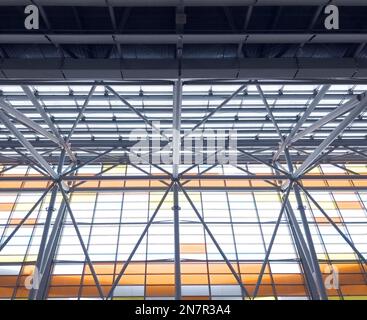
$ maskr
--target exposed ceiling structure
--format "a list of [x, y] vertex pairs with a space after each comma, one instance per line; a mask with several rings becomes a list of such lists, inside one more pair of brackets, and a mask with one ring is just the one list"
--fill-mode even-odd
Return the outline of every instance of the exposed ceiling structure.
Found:
[[[243, 0], [216, 1], [134, 0], [56, 0], [8, 1], [0, 1], [0, 201], [0, 269], [0, 297], [37, 299], [58, 298], [173, 298], [192, 297], [243, 299], [272, 298], [306, 298], [318, 300], [367, 296], [366, 250], [367, 188], [367, 2], [354, 0], [309, 1], [307, 7], [298, 1]], [[37, 4], [41, 17], [39, 30], [24, 30], [24, 5]], [[340, 7], [340, 30], [326, 30], [324, 7], [330, 3]], [[324, 267], [341, 269], [341, 287], [331, 292], [326, 288]], [[40, 271], [39, 286], [25, 289], [20, 279], [31, 273]], [[218, 161], [216, 155], [229, 158], [234, 155], [237, 162]]]
[[[365, 17], [367, 9], [365, 1], [308, 1], [306, 5], [299, 1], [280, 1], [275, 6], [273, 1], [228, 1], [224, 4], [218, 1], [200, 1], [200, 7], [196, 1], [100, 1], [0, 1], [0, 55], [2, 59], [0, 66], [0, 79], [21, 79], [76, 80], [93, 78], [106, 80], [141, 79], [173, 79], [179, 76], [184, 78], [249, 79], [321, 79], [336, 78], [360, 80], [365, 79], [367, 72], [366, 54], [367, 28]], [[24, 5], [37, 4], [40, 9], [40, 30], [24, 30]], [[324, 9], [326, 4], [339, 5], [340, 30], [326, 30], [324, 23], [326, 16]]]
[[[154, 151], [161, 155], [168, 150], [159, 151], [153, 143], [158, 144], [159, 148], [168, 147], [172, 134], [172, 107], [174, 99], [174, 83], [153, 82], [143, 83], [112, 85], [97, 82], [95, 86], [74, 84], [8, 85], [1, 86], [0, 106], [14, 123], [20, 134], [30, 141], [36, 150], [44, 155], [48, 162], [56, 165], [64, 145], [61, 141], [66, 140], [73, 130], [70, 146], [82, 163], [95, 158], [95, 152], [111, 152], [98, 158], [108, 163], [130, 162], [126, 150], [134, 146], [141, 139], [134, 129], [147, 130], [146, 138], [152, 143], [142, 151], [147, 153]], [[284, 163], [284, 149], [280, 150], [279, 131], [283, 137], [297, 136], [288, 143], [294, 162], [301, 163], [319, 146], [321, 142], [334, 132], [349, 114], [354, 101], [366, 92], [366, 85], [292, 84], [259, 84], [253, 83], [232, 84], [218, 83], [182, 84], [181, 127], [182, 134], [192, 131], [191, 136], [194, 141], [210, 130], [218, 136], [218, 130], [222, 130], [224, 135], [228, 136], [231, 130], [236, 130], [238, 148], [258, 156], [265, 162], [272, 162], [276, 153]], [[323, 160], [324, 162], [347, 163], [352, 161], [365, 163], [367, 144], [367, 127], [366, 112], [364, 108], [330, 143], [324, 151], [328, 153]], [[8, 127], [3, 126], [0, 130], [0, 143], [2, 162], [12, 164], [23, 160], [27, 150]], [[252, 158], [242, 154], [238, 161], [242, 163], [257, 161]], [[76, 160], [72, 157], [66, 157], [67, 164]], [[38, 111], [41, 107], [45, 110], [46, 116]], [[205, 143], [209, 144], [211, 137], [206, 137]], [[56, 135], [49, 130], [55, 126]], [[215, 151], [215, 145], [206, 152]], [[272, 121], [272, 116], [276, 120], [276, 127]], [[182, 153], [182, 160], [187, 155]]]

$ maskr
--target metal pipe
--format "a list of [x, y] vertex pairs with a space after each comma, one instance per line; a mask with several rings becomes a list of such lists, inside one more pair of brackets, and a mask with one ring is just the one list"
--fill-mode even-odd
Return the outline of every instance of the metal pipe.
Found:
[[177, 184], [178, 183], [174, 183], [173, 188], [173, 202], [174, 224], [174, 261], [175, 267], [174, 271], [175, 277], [175, 300], [181, 300], [181, 268], [180, 245], [180, 222], [179, 213], [180, 209], [179, 202], [179, 196], [178, 192], [179, 188]]

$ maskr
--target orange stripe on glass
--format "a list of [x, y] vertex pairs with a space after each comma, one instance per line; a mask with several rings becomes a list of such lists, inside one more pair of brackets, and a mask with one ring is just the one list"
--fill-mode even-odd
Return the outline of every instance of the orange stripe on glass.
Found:
[[181, 253], [184, 254], [202, 254], [206, 252], [206, 247], [205, 243], [181, 243], [180, 248]]
[[14, 203], [0, 203], [0, 211], [11, 211], [14, 205]]
[[358, 201], [336, 201], [337, 205], [339, 209], [362, 209], [362, 206], [360, 202]]

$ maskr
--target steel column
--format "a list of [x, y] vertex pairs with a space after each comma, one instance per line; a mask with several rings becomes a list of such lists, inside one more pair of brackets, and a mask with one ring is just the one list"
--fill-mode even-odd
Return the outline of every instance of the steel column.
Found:
[[180, 301], [181, 297], [181, 268], [180, 245], [180, 226], [179, 213], [180, 209], [179, 204], [179, 194], [178, 192], [179, 188], [177, 184], [178, 183], [174, 183], [173, 188], [173, 200], [174, 222], [174, 257], [175, 271], [174, 269], [175, 277], [175, 299]]
[[[37, 258], [35, 268], [35, 272], [38, 272], [38, 276], [39, 282], [37, 288], [31, 288], [29, 295], [29, 299], [33, 300], [37, 299], [46, 299], [46, 289], [47, 289], [45, 285], [50, 277], [50, 273], [51, 269], [46, 267], [51, 265], [52, 260], [54, 256], [52, 254], [51, 258], [48, 254], [48, 245], [54, 241], [52, 229], [51, 234], [50, 232], [51, 223], [58, 191], [59, 185], [55, 184], [52, 192], [47, 213], [46, 221], [44, 226]], [[61, 172], [64, 164], [66, 150], [64, 148], [61, 152], [58, 165], [57, 172], [58, 176]], [[61, 224], [61, 220], [58, 225], [58, 217], [56, 217], [55, 224], [53, 230], [56, 224], [58, 229]]]
[[181, 160], [181, 138], [180, 140], [181, 134], [181, 120], [182, 98], [182, 83], [180, 79], [175, 82], [174, 89], [173, 113], [172, 130], [172, 147], [173, 153], [172, 157], [173, 169], [173, 178], [177, 179], [179, 171], [179, 167]]
[[[317, 254], [314, 245], [311, 233], [308, 223], [305, 210], [302, 201], [299, 191], [298, 185], [293, 184], [293, 190], [295, 194], [296, 200], [301, 218], [303, 228], [307, 242], [307, 246], [302, 233], [299, 227], [297, 219], [293, 211], [291, 204], [288, 199], [288, 210], [287, 210], [289, 217], [292, 221], [294, 226], [295, 237], [299, 238], [301, 247], [304, 251], [306, 255], [307, 259], [312, 275], [312, 279], [309, 279], [309, 283], [313, 281], [317, 290], [316, 292], [312, 292], [314, 299], [318, 299], [327, 300], [327, 295], [323, 280], [322, 275], [318, 261]], [[292, 160], [288, 149], [284, 150], [287, 161], [288, 167], [290, 172], [293, 173], [294, 170]]]
[[[182, 96], [182, 83], [180, 79], [174, 83], [174, 92], [172, 130], [172, 176], [175, 181], [178, 177], [181, 159], [181, 118]], [[181, 268], [180, 245], [180, 220], [179, 213], [180, 209], [179, 204], [179, 195], [178, 190], [179, 188], [176, 182], [174, 182], [173, 189], [173, 199], [174, 229], [174, 257], [175, 271], [174, 269], [175, 277], [175, 300], [181, 300]]]
[[38, 289], [34, 296], [34, 299], [43, 300], [47, 298], [47, 294], [49, 282], [50, 281], [52, 265], [53, 261], [61, 235], [63, 223], [65, 219], [66, 215], [66, 208], [65, 203], [63, 200], [61, 203], [51, 231], [44, 255], [44, 260], [43, 269], [39, 270], [40, 274], [39, 288]]

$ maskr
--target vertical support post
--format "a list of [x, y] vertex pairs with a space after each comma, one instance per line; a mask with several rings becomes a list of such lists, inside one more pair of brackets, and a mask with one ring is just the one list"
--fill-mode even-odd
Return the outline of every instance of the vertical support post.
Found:
[[173, 200], [174, 204], [173, 208], [174, 214], [174, 250], [175, 256], [174, 254], [175, 276], [175, 299], [180, 301], [181, 297], [181, 280], [180, 249], [180, 233], [179, 226], [180, 228], [179, 217], [179, 209], [180, 211], [179, 202], [179, 195], [178, 190], [179, 188], [176, 182], [173, 187]]
[[[293, 191], [294, 191], [298, 208], [301, 218], [303, 229], [306, 237], [307, 245], [304, 249], [306, 252], [308, 257], [315, 286], [316, 286], [319, 299], [323, 300], [327, 300], [327, 295], [323, 280], [322, 275], [319, 264], [310, 229], [308, 223], [304, 207], [300, 193], [299, 188], [297, 184], [293, 184]], [[299, 229], [297, 220], [294, 215], [293, 210], [290, 210], [289, 214], [293, 216], [294, 220], [294, 224], [296, 228], [292, 229], [296, 232], [295, 236], [299, 236], [302, 241], [304, 241], [302, 233]], [[294, 170], [291, 158], [287, 147], [284, 151], [289, 169], [292, 174]]]
[[[52, 217], [54, 210], [57, 195], [58, 189], [57, 183], [53, 188], [49, 204], [47, 211], [46, 221], [45, 222], [40, 245], [37, 258], [34, 272], [40, 274], [42, 273], [44, 262], [45, 254], [45, 250], [49, 233]], [[36, 298], [37, 290], [36, 288], [32, 288], [29, 294], [29, 299], [33, 299], [32, 300]]]
[[174, 228], [174, 254], [175, 276], [175, 300], [181, 300], [181, 283], [180, 238], [180, 222], [179, 213], [180, 209], [179, 204], [179, 188], [176, 180], [178, 179], [181, 156], [180, 150], [181, 148], [181, 118], [182, 96], [182, 83], [180, 78], [174, 83], [173, 98], [174, 98], [173, 105], [172, 135], [172, 176], [174, 180], [173, 191], [173, 200]]
[[34, 296], [29, 299], [40, 300], [46, 300], [47, 296], [48, 285], [50, 280], [52, 264], [56, 251], [57, 247], [61, 234], [63, 222], [65, 218], [66, 214], [66, 208], [65, 203], [66, 202], [62, 201], [59, 208], [53, 227], [50, 234], [48, 243], [47, 244], [44, 256], [44, 263], [43, 268], [40, 272], [40, 276], [39, 287]]
[[180, 137], [181, 125], [181, 119], [182, 97], [182, 82], [180, 79], [175, 82], [173, 95], [174, 99], [173, 104], [173, 109], [172, 132], [172, 148], [173, 152], [172, 156], [173, 170], [173, 178], [177, 179], [178, 175], [178, 166], [179, 168], [181, 153], [180, 155], [181, 141]]
[[321, 298], [327, 300], [327, 295], [324, 284], [321, 271], [316, 252], [307, 220], [305, 212], [298, 185], [294, 184], [293, 186], [299, 212], [301, 216], [303, 227], [305, 231], [307, 241], [310, 252], [311, 260], [315, 274], [316, 279]]
[[[55, 205], [58, 189], [58, 185], [55, 185], [52, 191], [51, 197], [48, 209], [47, 216], [41, 240], [40, 248], [38, 254], [35, 271], [38, 272], [38, 281], [39, 279], [38, 287], [30, 290], [29, 299], [32, 300], [46, 299], [47, 284], [50, 277], [51, 265], [59, 238], [65, 210], [63, 203], [61, 203], [60, 208], [55, 220], [55, 221], [49, 237], [49, 230], [51, 226], [52, 215], [55, 209]], [[66, 150], [62, 150], [61, 152], [57, 170], [57, 174], [60, 175], [64, 164]], [[50, 255], [51, 250], [54, 254]], [[54, 247], [54, 251], [50, 249]]]
[[287, 217], [291, 233], [292, 233], [292, 238], [294, 242], [302, 267], [302, 268], [304, 275], [304, 279], [308, 289], [310, 295], [313, 300], [319, 300], [318, 296], [317, 289], [314, 283], [311, 269], [309, 266], [308, 257], [306, 257], [305, 252], [297, 236], [294, 236], [298, 233], [294, 230], [294, 225], [291, 214], [288, 213], [291, 208], [290, 204], [288, 204], [286, 209]]

